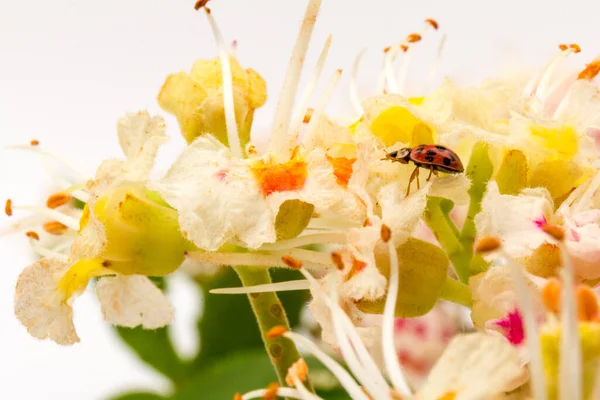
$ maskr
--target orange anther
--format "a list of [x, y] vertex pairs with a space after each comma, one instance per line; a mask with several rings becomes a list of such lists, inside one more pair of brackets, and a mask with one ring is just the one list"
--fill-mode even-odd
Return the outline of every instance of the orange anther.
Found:
[[264, 400], [276, 400], [277, 398], [277, 393], [280, 387], [279, 383], [273, 382], [266, 387], [266, 391], [262, 398]]
[[282, 255], [282, 260], [285, 265], [293, 269], [298, 270], [303, 267], [302, 266], [302, 262], [296, 259], [289, 255], [284, 255], [283, 257]]
[[289, 369], [286, 378], [286, 383], [291, 386], [294, 386], [294, 378], [302, 381], [306, 381], [308, 374], [308, 367], [304, 359], [301, 358], [293, 364]]
[[421, 36], [420, 34], [416, 33], [412, 33], [408, 35], [406, 41], [410, 43], [414, 43], [420, 41], [422, 37]]
[[551, 224], [545, 224], [542, 226], [542, 230], [546, 233], [551, 236], [555, 239], [559, 241], [563, 240], [565, 234], [563, 228], [557, 225]]
[[501, 246], [500, 240], [497, 237], [487, 236], [481, 238], [475, 245], [474, 251], [480, 253], [484, 253], [493, 251], [497, 249]]
[[282, 335], [288, 331], [287, 327], [281, 326], [276, 326], [272, 328], [266, 333], [266, 335], [267, 339], [271, 339], [271, 340], [282, 336]]
[[53, 209], [68, 203], [72, 198], [72, 196], [68, 194], [64, 193], [57, 193], [48, 197], [46, 204], [47, 207]]
[[236, 393], [233, 398], [233, 400], [243, 400], [243, 398], [242, 394], [238, 393]]
[[38, 146], [40, 142], [38, 140], [34, 139], [30, 141], [30, 145], [33, 146]]
[[303, 123], [309, 123], [311, 119], [314, 112], [314, 109], [312, 108], [307, 108], [306, 112], [303, 119]]
[[589, 287], [585, 285], [579, 285], [576, 290], [577, 305], [578, 315], [579, 320], [584, 321], [593, 321], [598, 315], [599, 310], [598, 299], [594, 291]]
[[572, 49], [573, 49], [574, 53], [579, 53], [581, 50], [580, 46], [578, 45], [579, 44], [573, 43], [568, 46]]
[[550, 278], [542, 289], [541, 294], [543, 302], [547, 310], [553, 313], [558, 314], [560, 307], [560, 303], [561, 283], [555, 278]]
[[43, 225], [43, 229], [47, 232], [53, 235], [61, 235], [65, 233], [67, 231], [68, 227], [65, 225], [57, 221], [49, 221]]
[[566, 51], [569, 47], [565, 44], [561, 44], [560, 43], [559, 48], [561, 51]]
[[591, 62], [591, 63], [586, 66], [586, 68], [581, 71], [578, 76], [578, 79], [593, 80], [600, 72], [600, 59], [598, 59]]
[[384, 53], [386, 53], [390, 51], [391, 50], [391, 46], [388, 46], [384, 48]]
[[409, 46], [405, 44], [401, 44], [400, 47], [403, 52], [407, 52], [409, 48]]
[[436, 31], [439, 27], [439, 24], [433, 19], [426, 19], [425, 22], [429, 23]]
[[195, 11], [196, 10], [199, 10], [200, 8], [205, 7], [209, 0], [197, 0], [194, 6]]
[[34, 231], [28, 231], [27, 233], [26, 231], [26, 236], [31, 239], [38, 240], [40, 239], [38, 234]]
[[385, 242], [388, 243], [391, 238], [392, 234], [391, 230], [387, 225], [383, 224], [382, 223], [380, 234], [381, 239]]
[[343, 261], [342, 256], [339, 252], [332, 252], [331, 254], [331, 258], [333, 262], [336, 266], [339, 271], [340, 269], [340, 271], [344, 269], [344, 265]]
[[12, 201], [11, 199], [7, 199], [5, 205], [5, 214], [8, 216], [12, 216], [13, 212], [12, 207]]

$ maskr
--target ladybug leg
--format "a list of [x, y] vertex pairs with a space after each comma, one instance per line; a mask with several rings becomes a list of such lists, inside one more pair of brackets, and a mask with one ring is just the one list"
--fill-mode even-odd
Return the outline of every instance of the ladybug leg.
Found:
[[420, 189], [419, 174], [420, 172], [419, 167], [416, 167], [415, 171], [413, 172], [416, 176], [417, 186], [418, 191]]
[[406, 197], [408, 197], [410, 193], [410, 188], [413, 180], [417, 179], [417, 185], [419, 189], [419, 182], [418, 178], [419, 174], [419, 167], [416, 167], [413, 171], [409, 179], [408, 187], [407, 188]]
[[431, 178], [432, 174], [434, 174], [434, 172], [437, 177], [437, 171], [434, 171], [433, 167], [430, 167], [430, 171], [428, 177], [426, 181], [428, 182]]

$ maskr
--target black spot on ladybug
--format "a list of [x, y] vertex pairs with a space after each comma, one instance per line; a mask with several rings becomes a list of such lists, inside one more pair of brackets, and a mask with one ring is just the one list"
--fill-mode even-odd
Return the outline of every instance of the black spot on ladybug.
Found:
[[436, 151], [432, 150], [427, 150], [426, 154], [431, 156], [435, 156], [437, 153]]
[[433, 162], [434, 161], [434, 157], [432, 156], [427, 156], [426, 155], [425, 160], [429, 162]]
[[438, 150], [442, 151], [446, 151], [447, 149], [445, 147], [441, 146], [435, 146]]
[[446, 166], [450, 166], [450, 165], [452, 161], [449, 157], [444, 157], [443, 160], [443, 164]]

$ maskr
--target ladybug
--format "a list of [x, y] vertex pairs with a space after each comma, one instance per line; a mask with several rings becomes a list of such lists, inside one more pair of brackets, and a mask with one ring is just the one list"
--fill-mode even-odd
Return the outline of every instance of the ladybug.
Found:
[[386, 154], [386, 157], [382, 159], [405, 164], [411, 162], [417, 166], [411, 175], [408, 186], [406, 196], [410, 195], [410, 186], [413, 180], [417, 179], [417, 188], [420, 189], [419, 176], [419, 168], [429, 169], [429, 175], [427, 179], [428, 182], [433, 174], [437, 176], [437, 172], [439, 171], [451, 174], [456, 174], [464, 172], [464, 168], [458, 155], [452, 150], [440, 145], [420, 145], [413, 148], [404, 148]]

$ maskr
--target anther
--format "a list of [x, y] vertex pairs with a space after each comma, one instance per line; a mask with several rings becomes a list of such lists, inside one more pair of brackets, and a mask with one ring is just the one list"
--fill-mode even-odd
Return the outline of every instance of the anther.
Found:
[[48, 198], [46, 202], [46, 206], [51, 209], [54, 209], [58, 207], [68, 203], [72, 198], [72, 196], [68, 194], [64, 193], [57, 193], [48, 197]]
[[401, 44], [400, 47], [403, 52], [407, 52], [409, 48], [409, 46], [405, 44]]
[[564, 237], [565, 233], [563, 228], [557, 225], [551, 224], [545, 224], [542, 226], [542, 230], [546, 233], [551, 236], [558, 241], [562, 241]]
[[293, 269], [298, 270], [303, 267], [302, 266], [302, 262], [296, 259], [289, 255], [284, 255], [283, 257], [282, 255], [282, 260], [285, 265]]
[[301, 381], [306, 381], [308, 374], [308, 367], [304, 359], [301, 358], [293, 364], [289, 369], [286, 378], [286, 383], [291, 386], [294, 386], [294, 378], [295, 378]]
[[499, 248], [501, 244], [499, 239], [497, 237], [487, 236], [482, 238], [475, 244], [474, 251], [478, 253], [485, 253], [493, 251]]
[[43, 229], [48, 233], [49, 233], [53, 235], [61, 235], [65, 233], [68, 229], [69, 228], [65, 225], [57, 221], [49, 221], [43, 225]]
[[578, 76], [578, 79], [593, 80], [600, 72], [600, 59], [596, 59], [586, 66], [586, 68], [581, 71]]
[[27, 237], [34, 240], [39, 240], [40, 238], [36, 231], [27, 231], [26, 234]]
[[387, 225], [383, 224], [382, 223], [380, 234], [381, 239], [385, 242], [388, 243], [391, 238], [392, 234], [391, 230]]
[[561, 51], [565, 51], [570, 47], [565, 44], [559, 44], [559, 48]]
[[344, 269], [344, 265], [343, 261], [342, 256], [339, 252], [332, 252], [331, 255], [332, 262], [336, 265], [337, 269], [341, 271]]
[[271, 340], [280, 337], [289, 330], [286, 327], [282, 326], [276, 326], [272, 328], [266, 333], [266, 338]]
[[194, 6], [195, 11], [196, 10], [200, 10], [199, 9], [206, 6], [206, 4], [211, 0], [197, 0]]
[[11, 199], [7, 199], [5, 205], [5, 214], [8, 216], [12, 216], [13, 212], [12, 207], [12, 201]]
[[106, 260], [104, 260], [101, 265], [106, 268], [111, 267], [112, 265], [112, 263], [110, 261]]
[[555, 314], [558, 314], [560, 307], [560, 303], [561, 283], [555, 278], [550, 278], [542, 289], [541, 294], [542, 300], [547, 310]]
[[243, 397], [241, 393], [235, 393], [234, 398], [233, 396], [233, 400], [243, 400]]
[[277, 382], [273, 382], [266, 387], [266, 391], [261, 399], [266, 400], [276, 400], [277, 398], [277, 393], [280, 386]]
[[438, 30], [439, 26], [439, 25], [436, 20], [432, 19], [427, 19], [424, 21], [428, 23], [436, 30]]
[[576, 291], [578, 317], [580, 321], [593, 321], [598, 314], [599, 310], [598, 300], [596, 294], [592, 289], [585, 285], [579, 285]]
[[579, 53], [581, 50], [580, 46], [578, 45], [579, 44], [573, 43], [568, 46], [572, 49], [573, 49], [574, 53]]
[[406, 41], [409, 43], [415, 43], [421, 40], [421, 35], [417, 33], [412, 33], [407, 36]]
[[309, 123], [311, 119], [314, 112], [314, 109], [312, 108], [307, 108], [303, 119], [303, 123]]
[[33, 146], [37, 146], [41, 143], [36, 139], [34, 139], [30, 141], [30, 145]]
[[384, 48], [384, 53], [386, 53], [390, 51], [391, 50], [391, 46], [388, 46]]

